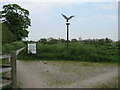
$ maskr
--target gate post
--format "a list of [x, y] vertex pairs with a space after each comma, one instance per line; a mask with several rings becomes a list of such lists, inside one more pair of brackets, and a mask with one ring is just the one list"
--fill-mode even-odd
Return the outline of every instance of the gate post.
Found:
[[16, 87], [17, 85], [16, 72], [16, 51], [12, 51], [11, 54], [11, 68], [12, 68], [11, 72], [12, 84], [12, 88], [18, 88]]

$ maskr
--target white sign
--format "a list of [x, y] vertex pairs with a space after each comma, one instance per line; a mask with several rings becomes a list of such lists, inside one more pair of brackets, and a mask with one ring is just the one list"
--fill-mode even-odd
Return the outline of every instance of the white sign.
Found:
[[33, 44], [28, 44], [28, 53], [36, 54], [36, 43], [31, 43]]

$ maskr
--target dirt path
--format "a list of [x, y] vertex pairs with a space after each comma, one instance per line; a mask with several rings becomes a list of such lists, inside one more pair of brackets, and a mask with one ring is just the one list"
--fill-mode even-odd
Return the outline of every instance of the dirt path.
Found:
[[22, 86], [22, 88], [41, 88], [39, 87], [43, 88], [47, 87], [46, 82], [44, 79], [45, 78], [41, 78], [43, 77], [39, 74], [41, 73], [36, 73], [37, 70], [32, 68], [34, 67], [34, 66], [27, 64], [29, 63], [24, 63], [20, 61], [17, 61], [17, 78], [18, 82], [21, 82]]
[[113, 68], [115, 69], [111, 70], [111, 72], [106, 72], [108, 73], [101, 74], [95, 77], [92, 77], [86, 80], [83, 80], [79, 82], [71, 84], [72, 85], [67, 86], [67, 88], [75, 88], [73, 87], [82, 88], [89, 88], [96, 87], [96, 85], [103, 85], [110, 82], [112, 80], [114, 80], [112, 79], [117, 77], [117, 72], [118, 74], [117, 68]]
[[19, 61], [18, 59], [17, 64], [17, 78], [18, 82], [21, 82], [22, 87], [25, 88], [63, 88], [61, 87], [70, 88], [87, 88], [94, 87], [94, 85], [97, 85], [106, 83], [110, 81], [114, 78], [117, 77], [118, 73], [118, 67], [113, 65], [114, 66], [109, 65], [104, 67], [100, 65], [95, 63], [90, 66], [81, 66], [85, 64], [86, 63], [74, 63], [70, 64], [68, 61], [68, 64], [63, 62], [60, 65], [60, 62], [56, 63], [58, 61], [54, 62], [40, 61], [39, 62], [35, 61]]

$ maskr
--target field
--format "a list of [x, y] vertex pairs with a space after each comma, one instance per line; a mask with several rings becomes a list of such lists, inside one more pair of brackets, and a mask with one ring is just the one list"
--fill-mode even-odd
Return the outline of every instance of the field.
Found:
[[26, 60], [34, 60], [32, 59], [37, 60], [74, 60], [81, 61], [98, 62], [118, 62], [118, 47], [115, 45], [107, 45], [109, 44], [104, 45], [91, 43], [83, 43], [81, 42], [69, 43], [69, 48], [66, 48], [66, 43], [50, 44], [42, 44], [38, 42], [37, 45], [37, 54], [28, 54], [27, 51], [27, 46], [26, 49], [21, 52], [18, 56], [18, 59], [23, 60], [23, 59]]

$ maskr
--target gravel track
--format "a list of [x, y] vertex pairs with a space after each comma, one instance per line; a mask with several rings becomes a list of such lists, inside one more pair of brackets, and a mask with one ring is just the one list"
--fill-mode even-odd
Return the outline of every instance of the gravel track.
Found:
[[21, 84], [22, 88], [91, 88], [95, 86], [95, 85], [102, 84], [106, 83], [110, 81], [114, 78], [118, 76], [118, 67], [114, 65], [113, 66], [109, 65], [101, 65], [94, 63], [90, 66], [85, 66], [84, 63], [80, 62], [72, 63], [70, 62], [66, 63], [58, 61], [54, 62], [46, 61], [21, 61], [17, 60], [17, 79]]

